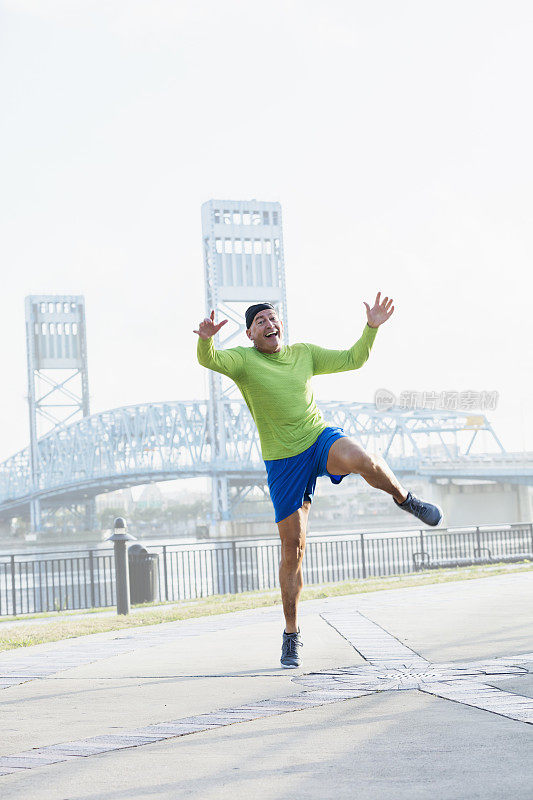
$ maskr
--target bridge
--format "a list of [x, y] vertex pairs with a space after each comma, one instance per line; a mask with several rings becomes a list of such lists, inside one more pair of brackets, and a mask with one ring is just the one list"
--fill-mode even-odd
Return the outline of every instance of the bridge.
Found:
[[[0, 464], [0, 519], [27, 515], [32, 501], [38, 499], [44, 506], [53, 507], [82, 503], [100, 494], [122, 488], [180, 478], [224, 476], [230, 482], [232, 510], [254, 486], [266, 487], [266, 475], [256, 428], [244, 400], [228, 399], [223, 402], [226, 458], [218, 458], [210, 438], [208, 401], [176, 401], [128, 406], [95, 414], [56, 428], [38, 440], [39, 485], [32, 484], [29, 446]], [[318, 403], [328, 424], [339, 426], [370, 450], [381, 453], [399, 476], [418, 475], [432, 481], [458, 478], [533, 485], [533, 454], [506, 453], [487, 419], [464, 412], [392, 409], [379, 412], [373, 404], [329, 401]], [[496, 452], [488, 454], [474, 454], [475, 442], [484, 430]]]
[[[234, 509], [256, 486], [266, 492], [266, 475], [255, 424], [243, 400], [235, 395], [236, 388], [218, 373], [210, 371], [208, 400], [141, 404], [90, 415], [84, 297], [76, 295], [34, 295], [26, 298], [26, 327], [30, 445], [0, 464], [0, 520], [30, 516], [32, 531], [41, 531], [41, 507], [52, 514], [59, 508], [83, 506], [88, 529], [95, 525], [95, 497], [103, 493], [147, 483], [201, 476], [211, 479], [213, 523], [231, 519]], [[328, 424], [341, 427], [371, 452], [381, 453], [399, 476], [416, 476], [430, 482], [451, 485], [456, 480], [513, 484], [524, 510], [518, 513], [529, 518], [528, 490], [519, 488], [533, 483], [533, 454], [508, 454], [485, 416], [466, 411], [392, 408], [383, 411], [372, 404], [332, 401], [319, 404]], [[286, 338], [289, 342], [281, 206], [277, 202], [212, 200], [202, 205], [202, 231], [207, 315], [213, 307], [230, 321], [215, 338], [215, 345], [223, 349], [242, 339], [244, 307], [260, 298], [273, 303], [284, 324]]]

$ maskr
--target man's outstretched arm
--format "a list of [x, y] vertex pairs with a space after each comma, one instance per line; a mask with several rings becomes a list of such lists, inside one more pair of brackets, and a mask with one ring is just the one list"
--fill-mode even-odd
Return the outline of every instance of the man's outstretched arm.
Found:
[[198, 336], [197, 355], [199, 363], [203, 366], [223, 374], [233, 379], [237, 379], [243, 368], [243, 356], [235, 349], [230, 349], [221, 351], [214, 348], [213, 338], [227, 321], [226, 319], [216, 325], [214, 321], [215, 313], [213, 309], [209, 318], [205, 318], [199, 325], [198, 330], [193, 330]]
[[313, 374], [324, 374], [345, 371], [359, 368], [367, 361], [379, 326], [389, 319], [394, 310], [393, 301], [386, 296], [381, 302], [381, 293], [378, 292], [372, 309], [365, 301], [367, 316], [367, 323], [359, 340], [350, 348], [346, 350], [331, 350], [308, 344], [313, 358]]

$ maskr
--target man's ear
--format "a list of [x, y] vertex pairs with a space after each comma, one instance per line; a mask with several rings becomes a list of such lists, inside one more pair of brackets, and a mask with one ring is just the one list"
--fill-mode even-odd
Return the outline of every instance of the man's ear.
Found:
[[246, 334], [249, 339], [252, 339], [250, 332], [250, 330], [248, 329], [246, 329]]

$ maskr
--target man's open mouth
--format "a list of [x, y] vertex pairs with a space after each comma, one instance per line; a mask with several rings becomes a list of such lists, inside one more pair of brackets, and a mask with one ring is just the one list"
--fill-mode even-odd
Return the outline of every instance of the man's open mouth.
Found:
[[271, 336], [276, 336], [278, 335], [278, 331], [273, 331], [273, 332], [266, 334], [266, 338], [273, 337]]

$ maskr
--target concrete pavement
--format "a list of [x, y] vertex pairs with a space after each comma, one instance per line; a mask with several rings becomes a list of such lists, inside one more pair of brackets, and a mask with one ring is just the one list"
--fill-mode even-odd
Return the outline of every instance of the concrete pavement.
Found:
[[0, 654], [0, 743], [0, 792], [3, 799], [28, 797], [94, 800], [98, 798], [266, 798], [421, 798], [531, 798], [533, 794], [533, 574], [524, 573], [302, 603], [303, 668], [292, 671], [280, 669], [281, 611], [278, 607], [102, 634]]

